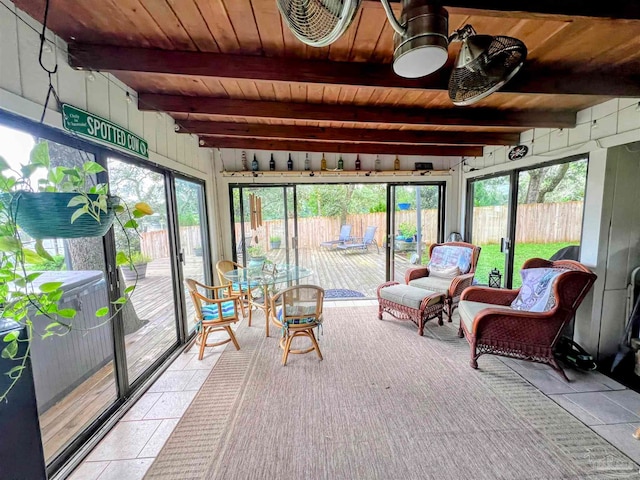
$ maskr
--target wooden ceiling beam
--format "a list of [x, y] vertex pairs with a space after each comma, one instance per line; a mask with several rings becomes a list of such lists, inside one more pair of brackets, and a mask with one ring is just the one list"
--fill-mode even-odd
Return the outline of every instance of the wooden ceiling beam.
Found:
[[138, 104], [140, 110], [151, 111], [155, 110], [174, 113], [188, 113], [232, 117], [301, 120], [314, 121], [414, 125], [451, 126], [511, 127], [520, 128], [573, 128], [576, 124], [576, 113], [572, 111], [545, 111], [541, 112], [505, 111], [483, 108], [458, 108], [442, 109], [375, 107], [340, 104], [326, 104], [256, 101], [190, 96], [140, 93]]
[[462, 132], [411, 130], [386, 130], [359, 128], [331, 128], [308, 126], [276, 125], [229, 122], [195, 121], [182, 120], [177, 122], [178, 126], [178, 132], [202, 135], [212, 135], [234, 137], [267, 138], [299, 140], [303, 139], [310, 140], [336, 142], [364, 142], [394, 144], [468, 145], [518, 145], [520, 134], [516, 132]]
[[[141, 48], [79, 44], [69, 44], [69, 65], [75, 68], [116, 72], [121, 71], [143, 73], [152, 73], [280, 82], [331, 85], [345, 85], [387, 88], [400, 88], [447, 91], [449, 71], [446, 67], [431, 75], [418, 79], [408, 79], [396, 75], [389, 64], [354, 62], [338, 62], [243, 55], [233, 55], [199, 52], [173, 51]], [[640, 96], [640, 75], [634, 73], [613, 75], [605, 73], [577, 73], [527, 64], [512, 81], [503, 86], [499, 93], [534, 94], [566, 94], [629, 97]]]
[[[451, 14], [458, 14], [509, 17], [514, 18], [536, 18], [573, 19], [577, 17], [584, 17], [596, 19], [612, 19], [635, 20], [640, 19], [640, 4], [623, 0], [615, 0], [607, 2], [592, 2], [569, 0], [532, 0], [516, 2], [504, 0], [444, 0], [443, 5]], [[364, 0], [366, 7], [382, 8], [379, 0]], [[389, 0], [394, 4], [398, 4], [401, 0]]]
[[373, 154], [413, 155], [422, 156], [482, 156], [484, 149], [480, 146], [453, 146], [385, 144], [363, 142], [359, 143], [339, 143], [333, 142], [266, 139], [235, 138], [225, 137], [209, 137], [201, 137], [201, 146], [212, 148], [228, 148], [282, 151], [323, 152], [346, 153]]

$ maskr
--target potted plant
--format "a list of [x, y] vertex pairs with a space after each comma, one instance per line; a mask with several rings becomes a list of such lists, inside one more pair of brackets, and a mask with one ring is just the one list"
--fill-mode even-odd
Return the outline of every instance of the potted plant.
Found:
[[270, 238], [270, 248], [272, 249], [276, 249], [280, 248], [281, 244], [281, 237], [277, 235], [272, 235]]
[[[101, 236], [107, 232], [114, 221], [120, 200], [108, 193], [108, 186], [103, 183], [94, 183], [93, 179], [106, 169], [96, 162], [88, 160], [78, 167], [51, 166], [48, 143], [41, 140], [31, 151], [29, 164], [22, 165], [19, 177], [6, 177], [8, 184], [2, 185], [4, 191], [9, 190], [9, 195], [4, 195], [3, 200], [8, 203], [18, 225], [34, 239], [59, 238], [81, 238]], [[38, 179], [36, 189], [32, 187], [31, 176], [41, 170], [46, 170], [46, 177]], [[10, 171], [9, 165], [3, 160], [0, 169], [4, 171]]]
[[[41, 241], [50, 234], [27, 230], [29, 222], [24, 220], [26, 198], [46, 194], [51, 206], [38, 219], [42, 225], [53, 222], [54, 206], [64, 205], [68, 223], [75, 227], [86, 221], [89, 228], [99, 226], [100, 231], [106, 231], [116, 217], [124, 229], [137, 233], [138, 224], [136, 219], [153, 213], [149, 205], [141, 202], [130, 208], [109, 195], [107, 184], [89, 184], [88, 180], [105, 169], [93, 161], [88, 161], [77, 167], [51, 167], [47, 143], [42, 141], [33, 148], [29, 163], [14, 169], [0, 156], [0, 306], [0, 320], [15, 322], [16, 328], [0, 338], [0, 357], [11, 366], [0, 374], [10, 379], [0, 392], [0, 403], [6, 401], [12, 389], [28, 369], [31, 341], [37, 333], [43, 338], [64, 335], [73, 329], [73, 319], [78, 312], [73, 308], [62, 308], [63, 282], [38, 280], [44, 272], [34, 270], [33, 266], [54, 260]], [[127, 302], [136, 287], [131, 285], [124, 289], [123, 296], [96, 310], [95, 316], [102, 319], [102, 324], [108, 324]], [[116, 255], [116, 266], [132, 264], [130, 251], [119, 251]], [[69, 233], [66, 238], [77, 238], [76, 234], [65, 224], [60, 226], [63, 230], [52, 235], [58, 238]], [[33, 191], [34, 173], [44, 171], [45, 176], [36, 182], [42, 191]], [[23, 230], [35, 238], [34, 246], [29, 248], [32, 240], [24, 238]], [[121, 211], [122, 219], [115, 216]]]
[[247, 254], [249, 258], [249, 263], [247, 264], [251, 267], [256, 266], [262, 266], [266, 259], [264, 248], [258, 244], [248, 246], [247, 250]]
[[414, 238], [417, 233], [417, 227], [412, 223], [408, 222], [404, 222], [399, 225], [398, 230], [399, 228], [399, 234], [405, 242], [413, 242]]
[[130, 257], [130, 262], [121, 267], [122, 274], [125, 280], [129, 280], [142, 279], [146, 277], [147, 264], [152, 261], [152, 258], [148, 255], [138, 252], [133, 252]]

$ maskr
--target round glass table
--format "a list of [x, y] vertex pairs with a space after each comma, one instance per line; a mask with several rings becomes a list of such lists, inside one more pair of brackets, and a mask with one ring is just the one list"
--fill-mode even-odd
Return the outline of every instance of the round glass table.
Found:
[[314, 272], [311, 269], [289, 264], [266, 264], [256, 267], [248, 267], [231, 270], [223, 274], [225, 278], [234, 284], [246, 289], [261, 288], [264, 302], [260, 307], [264, 309], [266, 318], [265, 325], [266, 336], [269, 336], [269, 327], [270, 293], [274, 294], [278, 291], [277, 286], [283, 283], [287, 287], [292, 285], [292, 283], [309, 276]]

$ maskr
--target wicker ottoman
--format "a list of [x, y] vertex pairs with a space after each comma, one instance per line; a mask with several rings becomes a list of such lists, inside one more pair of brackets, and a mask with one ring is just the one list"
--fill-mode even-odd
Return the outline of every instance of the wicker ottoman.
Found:
[[378, 287], [377, 294], [379, 305], [379, 310], [378, 317], [381, 321], [383, 312], [387, 312], [396, 319], [405, 320], [412, 320], [418, 327], [418, 334], [423, 336], [425, 322], [433, 318], [438, 318], [438, 324], [442, 325], [444, 321], [442, 320], [445, 294], [394, 282], [386, 282]]

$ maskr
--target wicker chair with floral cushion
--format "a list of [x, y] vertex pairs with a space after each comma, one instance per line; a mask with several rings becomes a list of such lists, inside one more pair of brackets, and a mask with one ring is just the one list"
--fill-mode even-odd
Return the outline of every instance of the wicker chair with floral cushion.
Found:
[[462, 291], [472, 285], [474, 275], [481, 249], [479, 246], [464, 242], [449, 242], [440, 244], [431, 244], [429, 251], [430, 260], [427, 266], [408, 269], [405, 275], [405, 284], [445, 294], [445, 310], [450, 323], [452, 320], [453, 310], [457, 307]]
[[555, 359], [553, 349], [564, 327], [570, 320], [595, 281], [596, 275], [581, 263], [571, 260], [550, 261], [539, 258], [533, 258], [526, 261], [521, 272], [523, 283], [522, 288], [513, 290], [473, 286], [466, 289], [462, 294], [459, 306], [460, 321], [459, 336], [467, 339], [471, 348], [471, 368], [478, 368], [477, 358], [484, 354], [493, 354], [548, 364], [568, 380], [564, 372]]

